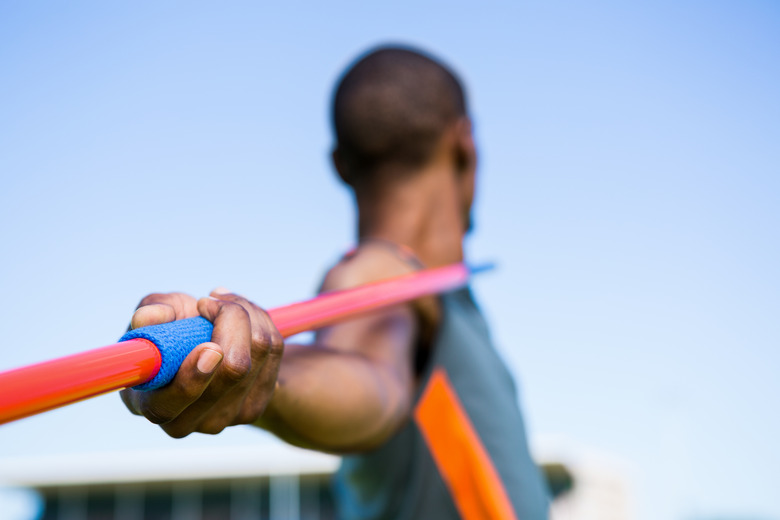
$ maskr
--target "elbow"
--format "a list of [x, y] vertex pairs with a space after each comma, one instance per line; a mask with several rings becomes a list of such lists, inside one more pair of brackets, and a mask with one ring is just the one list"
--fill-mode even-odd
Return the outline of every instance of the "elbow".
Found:
[[353, 453], [369, 451], [377, 448], [386, 442], [401, 429], [406, 426], [412, 415], [414, 392], [413, 384], [396, 375], [385, 375], [382, 387], [378, 392], [378, 404], [376, 412], [372, 418], [364, 423], [362, 428], [356, 429], [360, 434], [351, 439], [348, 445], [343, 446], [344, 450], [342, 453]]

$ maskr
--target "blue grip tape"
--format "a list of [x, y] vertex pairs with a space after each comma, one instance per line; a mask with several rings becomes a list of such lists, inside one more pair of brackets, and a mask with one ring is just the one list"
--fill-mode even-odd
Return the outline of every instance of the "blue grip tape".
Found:
[[160, 368], [156, 376], [148, 382], [134, 387], [135, 390], [153, 390], [164, 386], [172, 380], [185, 358], [197, 345], [210, 341], [213, 329], [212, 323], [202, 317], [195, 317], [158, 325], [144, 327], [129, 331], [120, 338], [119, 342], [139, 338], [146, 339], [154, 343], [160, 352], [162, 360]]

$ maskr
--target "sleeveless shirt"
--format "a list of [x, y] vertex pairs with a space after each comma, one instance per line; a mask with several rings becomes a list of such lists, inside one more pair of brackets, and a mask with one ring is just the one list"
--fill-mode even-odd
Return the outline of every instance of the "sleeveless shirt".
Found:
[[539, 520], [547, 518], [548, 494], [540, 473], [529, 454], [523, 420], [517, 402], [516, 388], [512, 377], [493, 346], [483, 317], [467, 288], [439, 296], [442, 312], [438, 331], [415, 398], [413, 417], [383, 445], [374, 450], [345, 457], [333, 480], [334, 496], [340, 520]]

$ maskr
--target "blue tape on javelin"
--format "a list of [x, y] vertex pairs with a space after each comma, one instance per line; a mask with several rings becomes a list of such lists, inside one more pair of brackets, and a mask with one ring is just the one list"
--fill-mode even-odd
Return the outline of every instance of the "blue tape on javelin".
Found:
[[158, 325], [144, 327], [129, 331], [121, 337], [119, 341], [125, 341], [130, 339], [141, 338], [151, 341], [156, 345], [161, 354], [162, 362], [157, 375], [149, 381], [133, 388], [137, 390], [153, 390], [166, 385], [172, 380], [185, 358], [197, 345], [210, 341], [213, 329], [211, 322], [201, 317], [195, 317]]

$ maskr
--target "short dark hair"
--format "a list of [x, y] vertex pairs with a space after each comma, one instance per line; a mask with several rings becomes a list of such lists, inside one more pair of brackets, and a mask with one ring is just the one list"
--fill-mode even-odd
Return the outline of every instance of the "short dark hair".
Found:
[[[351, 175], [370, 176], [372, 172], [383, 166], [396, 166], [406, 168], [421, 166], [429, 159], [437, 143], [447, 126], [467, 113], [463, 87], [453, 72], [436, 59], [421, 51], [403, 46], [381, 46], [366, 53], [347, 69], [337, 84], [333, 99], [332, 116], [339, 158]], [[357, 179], [348, 179], [351, 185]]]

